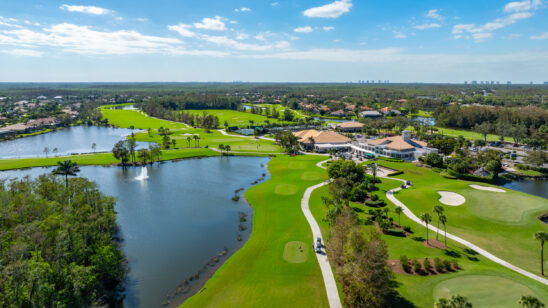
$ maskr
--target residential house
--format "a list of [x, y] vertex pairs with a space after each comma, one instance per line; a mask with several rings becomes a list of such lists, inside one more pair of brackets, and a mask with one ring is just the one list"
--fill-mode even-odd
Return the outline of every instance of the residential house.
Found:
[[334, 128], [339, 131], [346, 132], [361, 132], [362, 128], [364, 127], [364, 123], [350, 121], [349, 122], [345, 122], [332, 124], [333, 128]]
[[367, 118], [380, 118], [384, 116], [378, 111], [374, 110], [369, 110], [367, 111], [363, 111], [359, 113], [360, 117]]

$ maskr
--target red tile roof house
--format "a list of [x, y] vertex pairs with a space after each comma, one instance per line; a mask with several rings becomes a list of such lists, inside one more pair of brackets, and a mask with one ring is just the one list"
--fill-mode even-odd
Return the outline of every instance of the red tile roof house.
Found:
[[314, 148], [318, 152], [327, 152], [330, 150], [340, 150], [347, 149], [351, 148], [351, 139], [347, 137], [332, 131], [318, 131], [313, 129], [311, 130], [306, 130], [298, 131], [293, 134], [300, 139], [298, 141], [304, 149], [310, 149]]
[[333, 116], [342, 117], [346, 115], [346, 113], [342, 110], [338, 110], [331, 112], [330, 115]]
[[31, 120], [29, 120], [26, 124], [27, 126], [32, 127], [52, 126], [58, 125], [60, 123], [53, 117], [48, 117], [46, 118], [42, 118]]

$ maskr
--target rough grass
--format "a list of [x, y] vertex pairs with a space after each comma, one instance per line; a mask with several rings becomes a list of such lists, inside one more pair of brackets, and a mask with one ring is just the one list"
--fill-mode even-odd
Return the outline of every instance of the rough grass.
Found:
[[[289, 169], [290, 162], [299, 162], [305, 165], [307, 170], [314, 171], [321, 170], [314, 165], [325, 158], [314, 156], [280, 156], [272, 159], [268, 166], [272, 177], [267, 181], [248, 190], [244, 195], [254, 209], [252, 234], [248, 242], [225, 263], [206, 284], [203, 290], [186, 301], [182, 307], [329, 307], [322, 276], [317, 260], [310, 255], [303, 263], [289, 263], [284, 258], [286, 243], [293, 241], [308, 243], [303, 249], [311, 249], [313, 240], [310, 228], [301, 210], [300, 202], [306, 188], [321, 182], [321, 180], [309, 181], [301, 179], [303, 169]], [[279, 195], [274, 192], [279, 184], [293, 183], [297, 188], [296, 193], [291, 195]]]

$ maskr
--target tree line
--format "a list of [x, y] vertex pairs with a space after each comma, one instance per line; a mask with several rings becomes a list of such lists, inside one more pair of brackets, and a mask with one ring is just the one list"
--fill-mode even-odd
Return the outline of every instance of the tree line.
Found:
[[[127, 271], [124, 258], [115, 239], [117, 231], [115, 205], [116, 200], [101, 193], [96, 184], [84, 178], [66, 179], [60, 181], [53, 175], [42, 175], [34, 180], [24, 178], [0, 185], [0, 307], [46, 307], [61, 306], [68, 307], [111, 306], [120, 305], [122, 298], [123, 282]], [[77, 172], [73, 164], [67, 163], [68, 173]], [[64, 175], [63, 169], [60, 164], [58, 174]]]

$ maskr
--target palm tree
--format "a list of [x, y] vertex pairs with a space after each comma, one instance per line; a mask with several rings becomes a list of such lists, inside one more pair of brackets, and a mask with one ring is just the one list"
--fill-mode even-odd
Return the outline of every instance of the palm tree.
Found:
[[94, 153], [96, 149], [97, 144], [96, 146], [96, 143], [92, 143], [91, 148]]
[[371, 170], [371, 173], [373, 177], [374, 182], [376, 182], [377, 169], [377, 165], [378, 164], [375, 163], [367, 165], [367, 169]]
[[436, 235], [436, 240], [438, 240], [439, 231], [440, 219], [440, 215], [442, 215], [444, 211], [444, 209], [441, 205], [437, 205], [433, 207], [433, 212], [437, 214], [438, 218], [438, 222], [437, 229], [438, 229]]
[[399, 206], [397, 206], [394, 208], [394, 212], [398, 215], [398, 223], [401, 227], [401, 213], [403, 212], [403, 208]]
[[390, 211], [391, 210], [387, 207], [386, 206], [383, 210], [384, 215], [387, 216], [388, 216], [388, 214]]
[[221, 150], [221, 154], [225, 149], [225, 148], [224, 144], [220, 144], [219, 146], [219, 150]]
[[76, 173], [80, 172], [79, 168], [76, 162], [72, 162], [71, 160], [66, 160], [63, 162], [57, 162], [58, 166], [52, 173], [56, 175], [61, 175], [65, 176], [66, 187], [68, 188], [68, 176], [74, 176], [78, 175]]
[[199, 143], [201, 138], [198, 136], [196, 136], [196, 139], [198, 143], [198, 147], [199, 147]]
[[447, 246], [446, 225], [447, 221], [447, 217], [443, 214], [441, 214], [438, 219], [442, 224], [444, 228], [444, 234], [445, 232], [444, 239], [444, 243], [447, 248]]
[[534, 236], [535, 239], [540, 241], [541, 255], [541, 275], [544, 276], [544, 271], [543, 262], [544, 264], [543, 257], [543, 250], [544, 242], [547, 241], [548, 241], [548, 233], [541, 231], [539, 231], [535, 233]]
[[44, 147], [43, 151], [45, 154], [46, 158], [47, 158], [50, 151], [51, 150], [47, 147]]
[[193, 135], [194, 143], [195, 141], [195, 145], [196, 147], [198, 136], [197, 135]]
[[192, 139], [189, 135], [186, 139], [188, 143], [188, 147], [190, 147], [190, 143]]
[[537, 298], [529, 295], [527, 296], [522, 296], [518, 303], [521, 307], [528, 308], [541, 308], [545, 307], [544, 303], [540, 302], [541, 301]]
[[228, 153], [230, 150], [231, 152], [231, 148], [230, 145], [226, 145], [225, 147], [225, 151]]
[[426, 233], [427, 241], [426, 239], [427, 244], [429, 243], [428, 240], [428, 225], [432, 220], [432, 218], [430, 214], [428, 213], [423, 213], [420, 217], [421, 221], [425, 223], [426, 227]]

